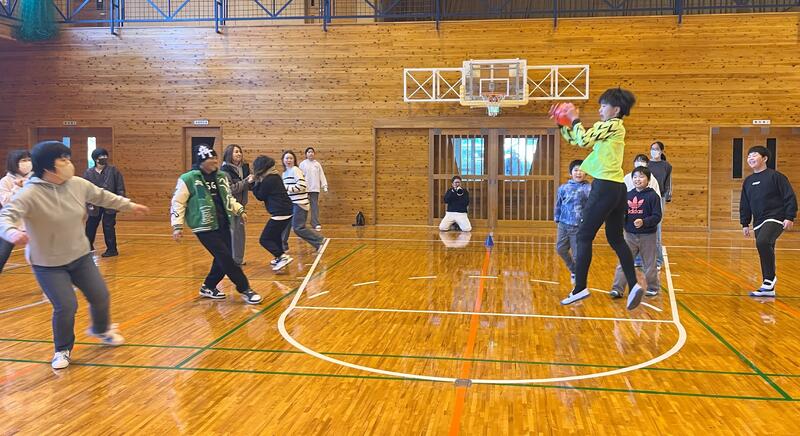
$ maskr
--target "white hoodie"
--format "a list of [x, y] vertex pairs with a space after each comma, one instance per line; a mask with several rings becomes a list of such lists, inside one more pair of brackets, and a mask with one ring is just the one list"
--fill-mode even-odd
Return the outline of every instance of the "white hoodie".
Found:
[[85, 234], [84, 220], [86, 215], [86, 204], [90, 203], [101, 207], [123, 211], [131, 210], [133, 204], [129, 199], [110, 193], [79, 177], [73, 177], [60, 185], [51, 183], [37, 177], [32, 177], [0, 211], [0, 236], [7, 240], [17, 231], [21, 231], [20, 222], [24, 223], [29, 240], [26, 250], [26, 257], [32, 265], [49, 267], [66, 265], [90, 253], [89, 242]]
[[307, 192], [316, 192], [318, 193], [322, 190], [326, 190], [328, 185], [327, 179], [320, 163], [316, 160], [304, 159], [298, 166], [305, 176], [307, 187]]
[[22, 188], [16, 183], [19, 180], [27, 181], [29, 177], [22, 176], [8, 172], [0, 181], [0, 206], [4, 205], [9, 202], [10, 202], [14, 194]]

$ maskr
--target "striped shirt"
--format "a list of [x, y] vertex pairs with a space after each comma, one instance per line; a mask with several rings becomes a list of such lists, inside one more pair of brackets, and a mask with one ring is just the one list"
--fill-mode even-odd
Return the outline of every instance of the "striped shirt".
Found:
[[294, 166], [285, 170], [282, 175], [284, 185], [291, 200], [295, 204], [306, 210], [309, 210], [309, 204], [306, 181], [303, 172], [296, 166]]

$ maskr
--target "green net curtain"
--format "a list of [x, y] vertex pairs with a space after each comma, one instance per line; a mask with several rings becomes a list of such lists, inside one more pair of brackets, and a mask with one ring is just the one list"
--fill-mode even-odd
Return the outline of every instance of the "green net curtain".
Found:
[[52, 39], [56, 36], [57, 32], [56, 15], [55, 8], [51, 0], [21, 0], [20, 11], [20, 16], [21, 24], [17, 34], [18, 39], [25, 41], [40, 41]]

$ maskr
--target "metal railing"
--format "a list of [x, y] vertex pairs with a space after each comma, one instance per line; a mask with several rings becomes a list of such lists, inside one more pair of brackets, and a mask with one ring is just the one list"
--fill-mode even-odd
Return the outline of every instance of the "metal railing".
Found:
[[[112, 32], [128, 23], [209, 23], [219, 32], [227, 23], [240, 21], [281, 22], [291, 21], [320, 24], [326, 30], [328, 25], [339, 22], [367, 21], [384, 22], [413, 21], [431, 21], [437, 26], [443, 21], [479, 19], [505, 19], [550, 18], [556, 25], [559, 18], [617, 16], [674, 15], [680, 21], [685, 14], [783, 12], [800, 11], [800, 0], [53, 0], [59, 22], [78, 25], [109, 26]], [[19, 0], [0, 0], [0, 17], [19, 20]]]

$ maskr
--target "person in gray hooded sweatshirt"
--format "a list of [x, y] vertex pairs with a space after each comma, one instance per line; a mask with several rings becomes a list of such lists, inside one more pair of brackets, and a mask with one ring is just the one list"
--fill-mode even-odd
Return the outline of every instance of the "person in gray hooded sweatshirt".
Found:
[[[89, 302], [92, 324], [87, 333], [108, 345], [120, 345], [125, 341], [110, 320], [108, 288], [91, 256], [89, 242], [85, 235], [83, 221], [86, 215], [85, 204], [89, 203], [106, 208], [143, 214], [150, 210], [145, 206], [133, 203], [129, 199], [110, 193], [79, 177], [73, 177], [75, 169], [70, 160], [70, 149], [60, 142], [46, 141], [35, 145], [32, 150], [33, 176], [0, 212], [0, 237], [16, 245], [26, 245], [25, 253], [39, 284], [53, 306], [52, 323], [55, 351], [51, 365], [55, 369], [67, 368], [75, 340], [74, 325], [77, 302], [73, 284], [79, 288]], [[19, 225], [24, 222], [24, 229]]]

